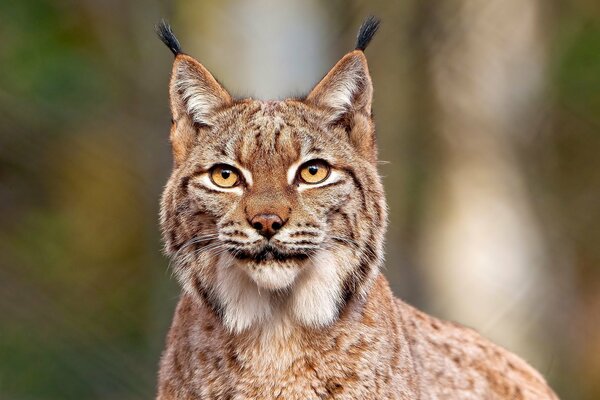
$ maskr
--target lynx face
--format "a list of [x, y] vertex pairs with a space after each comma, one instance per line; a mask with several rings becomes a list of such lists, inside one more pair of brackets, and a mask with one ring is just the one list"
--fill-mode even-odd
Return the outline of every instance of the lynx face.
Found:
[[345, 304], [366, 290], [379, 269], [386, 218], [384, 197], [376, 166], [375, 134], [371, 114], [372, 88], [365, 57], [360, 48], [344, 56], [306, 98], [281, 101], [234, 100], [200, 63], [180, 51], [169, 30], [165, 28], [161, 33], [176, 55], [170, 87], [170, 95], [173, 120], [171, 135], [174, 157], [174, 170], [164, 192], [161, 207], [161, 222], [167, 253], [172, 259], [176, 274], [184, 288], [212, 307], [229, 329], [239, 332], [272, 318], [314, 327], [331, 323]]

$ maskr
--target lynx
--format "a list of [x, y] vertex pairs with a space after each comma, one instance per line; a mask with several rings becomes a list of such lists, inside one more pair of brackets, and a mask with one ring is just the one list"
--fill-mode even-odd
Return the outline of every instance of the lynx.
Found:
[[162, 197], [160, 220], [166, 250], [183, 290], [160, 363], [158, 399], [557, 399], [542, 377], [523, 360], [481, 337], [473, 330], [428, 316], [394, 297], [381, 271], [387, 214], [382, 184], [377, 169], [377, 150], [372, 108], [373, 88], [364, 52], [380, 23], [372, 16], [361, 25], [355, 49], [344, 56], [305, 97], [271, 101], [233, 98], [201, 63], [184, 53], [168, 24], [159, 24], [158, 35], [175, 55], [169, 91], [172, 122], [170, 137], [175, 165]]

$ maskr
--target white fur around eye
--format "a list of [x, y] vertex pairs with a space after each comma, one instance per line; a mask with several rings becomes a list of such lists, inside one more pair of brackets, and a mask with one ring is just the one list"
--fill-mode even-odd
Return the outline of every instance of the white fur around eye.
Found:
[[291, 185], [293, 184], [296, 178], [298, 171], [299, 166], [303, 164], [306, 160], [307, 161], [311, 159], [301, 159], [291, 165], [288, 170], [287, 173], [288, 184]]
[[245, 181], [245, 182], [248, 187], [252, 187], [253, 184], [252, 175], [249, 170], [246, 169], [240, 166], [236, 163], [231, 164], [238, 169], [242, 175]]
[[[328, 185], [337, 182], [341, 177], [340, 173], [331, 167], [330, 173], [328, 177], [323, 181], [319, 183], [315, 184], [309, 184], [301, 182], [299, 184], [298, 190], [301, 191], [308, 189], [315, 188]], [[319, 158], [314, 156], [306, 156], [291, 165], [288, 170], [287, 173], [288, 184], [292, 185], [294, 183], [299, 172], [300, 167], [307, 162]]]
[[303, 191], [309, 189], [317, 188], [335, 183], [340, 180], [341, 176], [339, 172], [332, 168], [330, 171], [329, 176], [321, 182], [314, 184], [305, 183], [301, 182], [299, 184], [298, 190]]
[[233, 193], [239, 195], [243, 195], [243, 189], [241, 185], [236, 186], [229, 188], [224, 188], [217, 185], [212, 181], [210, 177], [210, 173], [205, 173], [196, 178], [196, 182], [209, 189], [226, 193]]

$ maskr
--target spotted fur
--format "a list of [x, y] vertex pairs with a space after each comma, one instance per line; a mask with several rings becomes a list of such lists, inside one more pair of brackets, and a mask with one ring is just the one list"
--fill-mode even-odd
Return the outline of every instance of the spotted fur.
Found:
[[[179, 43], [165, 25], [161, 31], [167, 46], [177, 49], [169, 91], [173, 121], [170, 137], [175, 164], [162, 198], [160, 220], [167, 254], [183, 290], [161, 362], [158, 399], [397, 399], [472, 398], [554, 399], [542, 378], [522, 360], [484, 340], [472, 331], [428, 317], [394, 298], [381, 271], [387, 216], [384, 194], [377, 168], [377, 150], [371, 108], [373, 89], [363, 51], [378, 27], [371, 19], [361, 30], [358, 49], [346, 54], [305, 98], [270, 101], [233, 98], [198, 61], [180, 51]], [[326, 180], [312, 185], [302, 181], [297, 172], [310, 160], [318, 160], [331, 168]], [[238, 185], [225, 189], [210, 178], [214, 166], [226, 164], [239, 173]], [[277, 218], [277, 229], [272, 236], [264, 235], [264, 225], [253, 222], [258, 215]]]

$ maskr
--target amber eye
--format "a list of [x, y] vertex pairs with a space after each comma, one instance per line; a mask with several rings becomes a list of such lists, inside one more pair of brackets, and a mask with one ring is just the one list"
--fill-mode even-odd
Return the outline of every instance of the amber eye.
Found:
[[309, 184], [315, 184], [323, 182], [329, 175], [330, 171], [329, 165], [325, 162], [321, 160], [314, 160], [306, 163], [301, 167], [299, 175], [302, 181]]
[[233, 167], [226, 165], [217, 165], [210, 170], [210, 177], [213, 183], [218, 186], [224, 188], [230, 188], [236, 186], [239, 182], [239, 174], [237, 170]]

